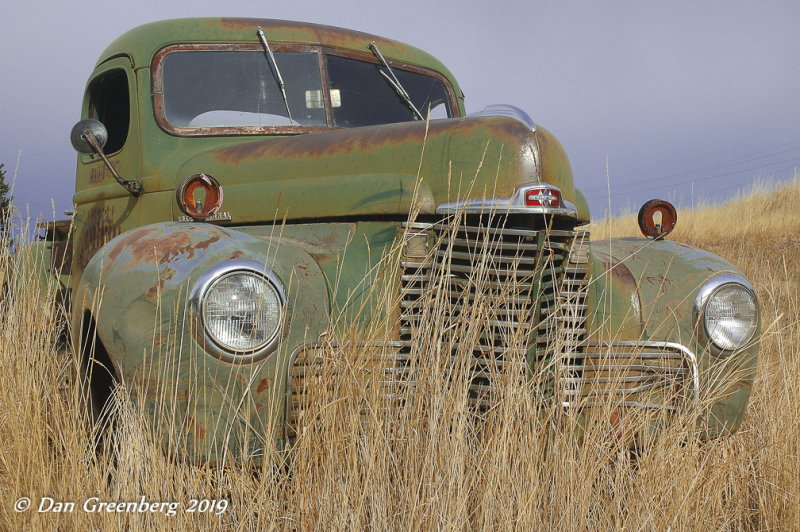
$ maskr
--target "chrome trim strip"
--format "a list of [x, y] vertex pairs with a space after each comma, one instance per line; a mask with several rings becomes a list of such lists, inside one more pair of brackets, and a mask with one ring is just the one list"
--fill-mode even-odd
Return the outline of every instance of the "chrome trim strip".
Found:
[[[698, 364], [696, 355], [688, 348], [681, 344], [673, 342], [640, 340], [626, 341], [622, 340], [609, 342], [605, 341], [588, 340], [582, 344], [587, 347], [604, 348], [612, 350], [620, 348], [631, 349], [641, 348], [669, 349], [679, 351], [688, 363], [691, 374], [695, 407], [700, 404], [700, 389]], [[564, 406], [569, 406], [569, 402], [561, 404]]]
[[[282, 336], [287, 315], [286, 306], [287, 298], [282, 284], [272, 271], [264, 264], [256, 260], [238, 258], [224, 261], [213, 266], [200, 275], [190, 292], [189, 301], [190, 322], [193, 337], [200, 347], [206, 352], [226, 363], [236, 364], [255, 363], [267, 357], [278, 345]], [[248, 272], [262, 276], [275, 290], [279, 298], [281, 315], [279, 319], [279, 326], [271, 338], [263, 345], [255, 350], [236, 352], [231, 351], [218, 344], [208, 333], [203, 319], [202, 308], [204, 298], [206, 293], [213, 283], [224, 276], [236, 272]]]
[[[565, 199], [559, 188], [545, 183], [530, 183], [517, 188], [511, 198], [494, 198], [474, 199], [443, 203], [437, 206], [436, 210], [437, 214], [479, 213], [504, 215], [509, 214], [539, 214], [568, 216], [577, 219], [577, 209], [573, 203]], [[562, 207], [555, 208], [547, 207], [530, 207], [525, 205], [525, 193], [529, 188], [551, 188], [558, 191], [561, 199]]]
[[512, 118], [520, 122], [530, 129], [531, 132], [536, 132], [536, 124], [528, 114], [523, 110], [515, 106], [508, 104], [492, 104], [486, 106], [480, 111], [468, 114], [467, 117], [505, 117]]

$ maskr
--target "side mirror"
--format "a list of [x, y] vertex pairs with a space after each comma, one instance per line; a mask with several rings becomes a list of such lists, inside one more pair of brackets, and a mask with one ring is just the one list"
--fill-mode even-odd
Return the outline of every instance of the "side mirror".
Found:
[[75, 124], [70, 133], [70, 140], [75, 150], [83, 154], [95, 154], [99, 155], [110, 172], [114, 177], [118, 183], [122, 186], [131, 194], [138, 197], [141, 193], [141, 182], [138, 180], [126, 180], [119, 176], [117, 172], [106, 156], [103, 152], [103, 148], [108, 140], [108, 132], [104, 125], [99, 121], [90, 119], [82, 120]]
[[77, 122], [71, 131], [70, 136], [71, 143], [74, 149], [80, 153], [89, 155], [97, 153], [86, 137], [85, 132], [90, 131], [93, 135], [101, 149], [104, 147], [108, 139], [108, 133], [106, 127], [99, 121], [92, 119], [87, 119]]

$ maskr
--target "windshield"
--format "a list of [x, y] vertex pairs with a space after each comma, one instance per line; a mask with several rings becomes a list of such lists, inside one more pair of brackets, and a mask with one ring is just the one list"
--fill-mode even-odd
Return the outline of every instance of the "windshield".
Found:
[[[363, 59], [322, 53], [322, 49], [306, 47], [300, 51], [274, 50], [274, 58], [284, 81], [286, 96], [284, 100], [276, 73], [264, 50], [259, 47], [229, 46], [224, 48], [208, 45], [177, 45], [163, 51], [154, 63], [154, 97], [157, 118], [167, 130], [183, 135], [286, 133], [297, 133], [321, 128], [354, 127], [415, 120], [413, 112], [381, 74], [385, 67], [366, 55]], [[445, 83], [438, 77], [392, 65], [392, 69], [416, 108], [427, 118], [445, 118], [453, 116], [451, 93]], [[328, 72], [328, 81], [323, 84], [322, 71]]]
[[[403, 101], [384, 77], [380, 73], [383, 65], [337, 56], [328, 56], [328, 69], [331, 90], [339, 93], [340, 103], [333, 109], [335, 125], [341, 127], [351, 127], [408, 121], [415, 120], [414, 112]], [[415, 107], [420, 110], [423, 117], [427, 117], [430, 106], [431, 118], [444, 118], [452, 116], [448, 92], [442, 82], [433, 77], [393, 67], [394, 72], [403, 88], [407, 91]]]
[[275, 52], [275, 60], [285, 77], [285, 85], [292, 118], [288, 116], [283, 97], [270, 64], [263, 51], [188, 51], [168, 54], [164, 59], [163, 72], [164, 108], [166, 121], [178, 128], [297, 125], [326, 125], [325, 108], [321, 105], [307, 105], [306, 93], [318, 94], [321, 102], [321, 84], [317, 54], [298, 52]]

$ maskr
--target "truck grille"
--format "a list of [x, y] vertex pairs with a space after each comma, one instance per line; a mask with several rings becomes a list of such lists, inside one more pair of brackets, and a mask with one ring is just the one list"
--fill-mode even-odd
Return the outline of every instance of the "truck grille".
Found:
[[[512, 228], [485, 223], [483, 218], [467, 218], [466, 222], [405, 223], [403, 255], [400, 265], [400, 312], [396, 340], [345, 346], [330, 343], [302, 345], [291, 358], [287, 403], [287, 424], [291, 434], [302, 421], [307, 387], [322, 380], [328, 387], [337, 381], [336, 371], [323, 377], [318, 366], [323, 359], [337, 358], [329, 349], [351, 348], [362, 354], [361, 382], [368, 380], [393, 405], [407, 397], [408, 388], [416, 385], [420, 355], [415, 350], [427, 350], [443, 367], [448, 378], [465, 378], [467, 402], [479, 410], [486, 410], [496, 403], [496, 391], [511, 379], [517, 383], [530, 376], [529, 368], [537, 369], [534, 383], [542, 396], [556, 398], [563, 406], [590, 407], [612, 400], [616, 405], [677, 409], [680, 398], [697, 391], [697, 367], [692, 354], [683, 346], [661, 342], [632, 342], [600, 343], [587, 340], [587, 293], [589, 281], [589, 235], [587, 231]], [[342, 369], [352, 375], [354, 367]]]
[[555, 375], [552, 364], [557, 351], [569, 348], [571, 353], [580, 353], [586, 334], [586, 307], [585, 298], [588, 270], [588, 233], [583, 231], [513, 228], [495, 224], [483, 217], [470, 217], [463, 224], [461, 220], [405, 224], [403, 255], [400, 267], [400, 311], [397, 340], [345, 346], [337, 344], [307, 344], [296, 350], [291, 361], [286, 412], [289, 438], [303, 421], [308, 387], [329, 387], [338, 380], [337, 372], [355, 373], [352, 367], [336, 369], [335, 351], [346, 348], [358, 350], [361, 367], [358, 371], [362, 382], [371, 381], [381, 394], [392, 402], [401, 400], [410, 386], [415, 386], [419, 368], [414, 366], [420, 358], [417, 349], [433, 350], [446, 376], [464, 381], [468, 403], [481, 410], [489, 409], [494, 402], [493, 395], [502, 382], [522, 381], [536, 362], [549, 363], [550, 374]]
[[[446, 356], [452, 357], [452, 368], [466, 367], [469, 403], [483, 409], [491, 407], [497, 379], [523, 378], [533, 360], [552, 360], [554, 351], [571, 343], [575, 348], [585, 337], [585, 289], [588, 270], [588, 249], [581, 260], [582, 264], [570, 263], [569, 256], [578, 257], [588, 243], [588, 233], [567, 230], [512, 228], [494, 225], [482, 218], [469, 219], [464, 223], [407, 224], [405, 259], [402, 263], [400, 337], [406, 351], [422, 344], [442, 346]], [[427, 253], [420, 253], [422, 246], [413, 244], [416, 238], [426, 238], [429, 243]], [[556, 331], [562, 341], [556, 342], [553, 336]]]

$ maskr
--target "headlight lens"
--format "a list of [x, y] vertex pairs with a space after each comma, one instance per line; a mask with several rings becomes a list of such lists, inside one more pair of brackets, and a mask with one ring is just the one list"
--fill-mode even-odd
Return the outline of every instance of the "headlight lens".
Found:
[[208, 289], [203, 307], [203, 319], [209, 334], [218, 344], [232, 351], [241, 352], [254, 351], [262, 347], [275, 337], [280, 327], [282, 310], [279, 296], [269, 281], [258, 275], [247, 272], [235, 272], [222, 277], [212, 284]]
[[732, 351], [743, 348], [753, 337], [757, 328], [759, 316], [758, 304], [754, 292], [744, 285], [737, 283], [727, 283], [719, 286], [707, 295], [703, 311], [703, 325], [708, 338], [718, 348], [724, 351]]
[[192, 330], [196, 341], [206, 352], [226, 362], [239, 364], [259, 361], [274, 351], [279, 344], [285, 320], [286, 298], [282, 285], [272, 271], [260, 262], [242, 258], [237, 258], [219, 263], [201, 275], [190, 293], [190, 306], [192, 317]]

